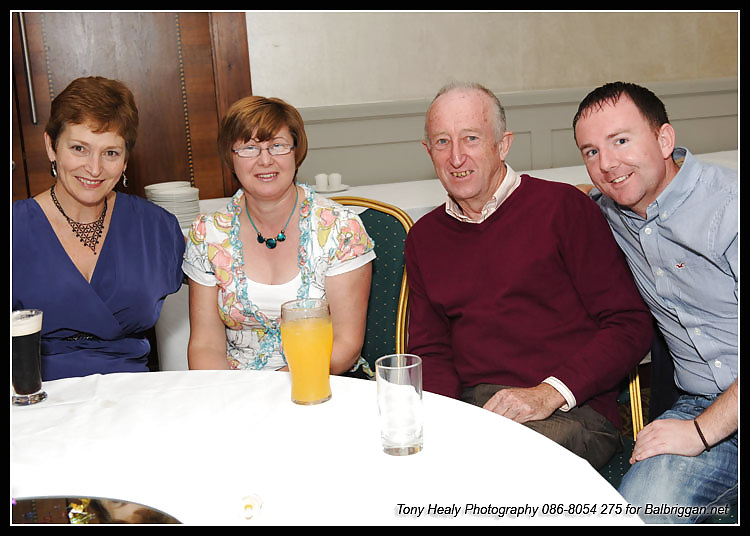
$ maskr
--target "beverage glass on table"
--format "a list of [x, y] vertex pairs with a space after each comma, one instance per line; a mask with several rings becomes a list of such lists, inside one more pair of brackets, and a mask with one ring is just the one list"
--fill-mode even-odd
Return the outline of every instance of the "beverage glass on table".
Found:
[[332, 322], [327, 301], [320, 299], [299, 299], [282, 304], [280, 329], [283, 349], [290, 371], [292, 386], [292, 401], [299, 404], [310, 405], [325, 402], [331, 398], [331, 392], [329, 378], [333, 338]]
[[40, 346], [43, 311], [35, 309], [28, 309], [12, 311], [12, 382], [14, 393], [11, 400], [14, 405], [31, 405], [42, 401], [48, 396], [42, 389], [41, 363]]
[[410, 354], [394, 354], [378, 358], [375, 363], [377, 387], [377, 396], [381, 430], [381, 436], [384, 452], [391, 455], [407, 455], [417, 453], [422, 449], [423, 435], [422, 394], [422, 362], [420, 357]]

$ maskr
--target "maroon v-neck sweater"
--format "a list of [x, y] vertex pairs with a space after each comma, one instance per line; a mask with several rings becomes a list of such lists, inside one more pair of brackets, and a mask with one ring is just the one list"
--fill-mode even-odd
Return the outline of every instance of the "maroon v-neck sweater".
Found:
[[652, 318], [639, 294], [625, 260], [596, 204], [574, 186], [523, 176], [520, 185], [488, 219], [479, 224], [461, 222], [446, 214], [442, 205], [416, 222], [406, 240], [407, 273], [410, 287], [409, 351], [423, 357], [423, 389], [459, 399], [462, 389], [482, 383], [532, 388], [551, 375], [564, 383], [574, 395], [579, 406], [586, 403], [620, 428], [621, 422], [616, 405], [617, 385], [646, 354], [652, 341]]

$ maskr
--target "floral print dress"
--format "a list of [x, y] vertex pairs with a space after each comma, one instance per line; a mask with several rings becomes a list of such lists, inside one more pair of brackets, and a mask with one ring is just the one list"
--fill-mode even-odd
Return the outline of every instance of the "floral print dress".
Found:
[[[301, 298], [325, 298], [325, 277], [349, 272], [375, 259], [374, 245], [357, 214], [350, 209], [317, 194], [308, 185], [300, 185], [304, 193], [299, 219], [300, 241], [297, 258], [300, 272], [292, 281], [281, 285], [265, 285], [247, 280], [243, 270], [244, 260], [243, 247], [239, 237], [239, 219], [244, 201], [244, 190], [238, 190], [224, 211], [200, 215], [193, 223], [189, 232], [183, 265], [184, 273], [197, 283], [208, 286], [218, 285], [218, 312], [226, 327], [227, 341], [227, 355], [232, 369], [279, 369], [287, 363], [281, 346], [279, 326], [280, 306], [286, 301]], [[361, 357], [353, 370], [366, 362]]]

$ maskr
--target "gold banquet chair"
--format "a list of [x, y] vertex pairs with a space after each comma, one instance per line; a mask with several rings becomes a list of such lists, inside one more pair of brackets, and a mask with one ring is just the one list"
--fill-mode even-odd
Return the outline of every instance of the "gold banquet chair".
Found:
[[629, 374], [627, 384], [627, 389], [623, 388], [622, 392], [618, 397], [618, 404], [624, 404], [629, 401], [631, 414], [632, 426], [632, 438], [623, 436], [623, 451], [617, 452], [605, 466], [599, 469], [599, 472], [613, 487], [618, 488], [621, 481], [630, 466], [629, 459], [632, 453], [635, 443], [636, 436], [644, 426], [639, 371], [639, 365], [636, 365]]
[[639, 365], [636, 365], [629, 374], [628, 391], [630, 402], [632, 424], [633, 438], [634, 440], [644, 425], [643, 420], [643, 413], [639, 373]]
[[374, 372], [374, 362], [378, 357], [394, 353], [402, 353], [406, 351], [406, 342], [408, 295], [407, 277], [405, 268], [404, 247], [406, 236], [413, 223], [412, 219], [403, 210], [383, 202], [365, 198], [346, 196], [337, 196], [330, 199], [346, 206], [365, 208], [359, 215], [367, 232], [374, 242], [377, 257], [373, 262], [372, 282], [368, 306], [365, 339], [361, 354]]

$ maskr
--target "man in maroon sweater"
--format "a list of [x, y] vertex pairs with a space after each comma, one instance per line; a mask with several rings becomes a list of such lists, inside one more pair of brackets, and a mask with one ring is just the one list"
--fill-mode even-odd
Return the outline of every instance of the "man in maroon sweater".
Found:
[[514, 135], [505, 129], [505, 115], [499, 100], [487, 88], [475, 84], [448, 86], [439, 92], [427, 112], [424, 143], [448, 196], [446, 203], [417, 221], [406, 239], [406, 259], [410, 288], [409, 352], [422, 356], [424, 389], [469, 402], [531, 427], [588, 460], [596, 468], [603, 466], [619, 447], [621, 424], [616, 402], [618, 385], [649, 350], [652, 338], [652, 323], [649, 311], [642, 300], [624, 258], [596, 204], [574, 186], [517, 174], [504, 162]]

